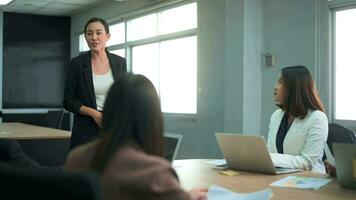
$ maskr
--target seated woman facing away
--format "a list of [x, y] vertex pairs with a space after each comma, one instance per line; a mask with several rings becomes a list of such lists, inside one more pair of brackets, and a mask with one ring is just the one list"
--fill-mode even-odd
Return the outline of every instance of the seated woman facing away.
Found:
[[142, 200], [149, 199], [155, 200], [206, 199], [207, 189], [194, 189], [189, 192], [184, 191], [180, 186], [175, 172], [168, 161], [163, 158], [164, 141], [163, 136], [163, 120], [158, 96], [153, 85], [148, 79], [141, 75], [135, 75], [129, 74], [123, 76], [112, 85], [104, 105], [101, 135], [99, 140], [77, 147], [70, 153], [65, 166], [65, 170], [70, 171], [79, 171], [92, 170], [101, 175], [105, 199], [110, 200], [118, 199], [123, 200], [128, 199], [133, 200], [138, 199]]
[[322, 160], [324, 145], [326, 143], [328, 132], [328, 120], [324, 112], [323, 105], [318, 95], [312, 76], [306, 67], [302, 66], [287, 67], [282, 69], [280, 77], [274, 89], [274, 93], [276, 104], [280, 109], [276, 110], [272, 115], [270, 121], [267, 146], [275, 165], [279, 167], [294, 168], [309, 170], [316, 172], [325, 173], [325, 168]]

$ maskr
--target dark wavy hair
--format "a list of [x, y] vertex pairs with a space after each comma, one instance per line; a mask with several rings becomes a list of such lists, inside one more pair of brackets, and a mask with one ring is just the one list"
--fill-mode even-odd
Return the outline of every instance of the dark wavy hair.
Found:
[[296, 117], [301, 117], [299, 118], [304, 119], [307, 114], [309, 109], [314, 110], [319, 110], [324, 112], [324, 107], [322, 102], [319, 96], [313, 79], [311, 74], [308, 69], [304, 66], [292, 66], [290, 67], [286, 67], [281, 70], [281, 77], [283, 86], [285, 91], [282, 104], [277, 105], [286, 112]]

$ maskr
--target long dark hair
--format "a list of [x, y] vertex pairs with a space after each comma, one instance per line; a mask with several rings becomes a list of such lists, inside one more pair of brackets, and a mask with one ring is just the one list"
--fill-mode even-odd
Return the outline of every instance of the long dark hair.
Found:
[[307, 114], [309, 109], [314, 110], [319, 110], [324, 112], [324, 107], [322, 102], [319, 96], [313, 79], [311, 74], [308, 69], [304, 66], [290, 66], [282, 69], [281, 74], [281, 78], [283, 82], [284, 91], [283, 104], [279, 105], [278, 106], [289, 114], [304, 119]]
[[84, 35], [86, 34], [87, 28], [90, 23], [97, 22], [101, 23], [104, 27], [106, 33], [108, 34], [110, 33], [109, 29], [109, 25], [108, 24], [104, 19], [96, 17], [89, 19], [86, 23], [84, 27]]
[[163, 130], [163, 122], [159, 99], [156, 91], [152, 83], [145, 77], [141, 75], [127, 74], [120, 77], [112, 86], [108, 94], [104, 105], [102, 129], [102, 136], [99, 142], [96, 154], [94, 157], [91, 168], [101, 174], [114, 154], [122, 147], [133, 143], [145, 152], [149, 154], [163, 157], [164, 153]]

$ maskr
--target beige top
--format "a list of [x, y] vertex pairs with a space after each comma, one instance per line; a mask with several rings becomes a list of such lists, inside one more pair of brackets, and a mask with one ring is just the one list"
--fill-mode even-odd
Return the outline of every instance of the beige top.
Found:
[[[127, 199], [134, 200], [161, 200], [165, 199], [170, 200], [177, 200], [190, 199], [189, 194], [184, 191], [180, 186], [175, 172], [168, 162], [168, 161], [158, 157], [149, 155], [141, 151], [128, 147], [122, 147], [114, 156], [102, 175], [103, 189], [106, 200], [111, 200], [118, 199], [123, 200]], [[94, 156], [98, 142], [96, 141], [75, 148], [70, 154], [65, 165], [65, 170], [70, 171], [83, 171], [88, 170]]]
[[95, 94], [96, 102], [97, 106], [97, 110], [102, 111], [103, 109], [105, 100], [108, 92], [110, 88], [114, 82], [114, 80], [111, 69], [107, 73], [103, 74], [97, 74], [93, 73], [93, 83]]

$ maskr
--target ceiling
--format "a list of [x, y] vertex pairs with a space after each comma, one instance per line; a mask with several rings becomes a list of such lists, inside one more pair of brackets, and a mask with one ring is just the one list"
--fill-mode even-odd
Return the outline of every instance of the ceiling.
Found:
[[[123, 0], [15, 0], [9, 4], [5, 6], [0, 7], [0, 9], [6, 12], [10, 12], [30, 14], [44, 15], [61, 16], [71, 16], [85, 11], [110, 2], [115, 2], [119, 3]], [[129, 0], [124, 0], [127, 1], [131, 1]]]

